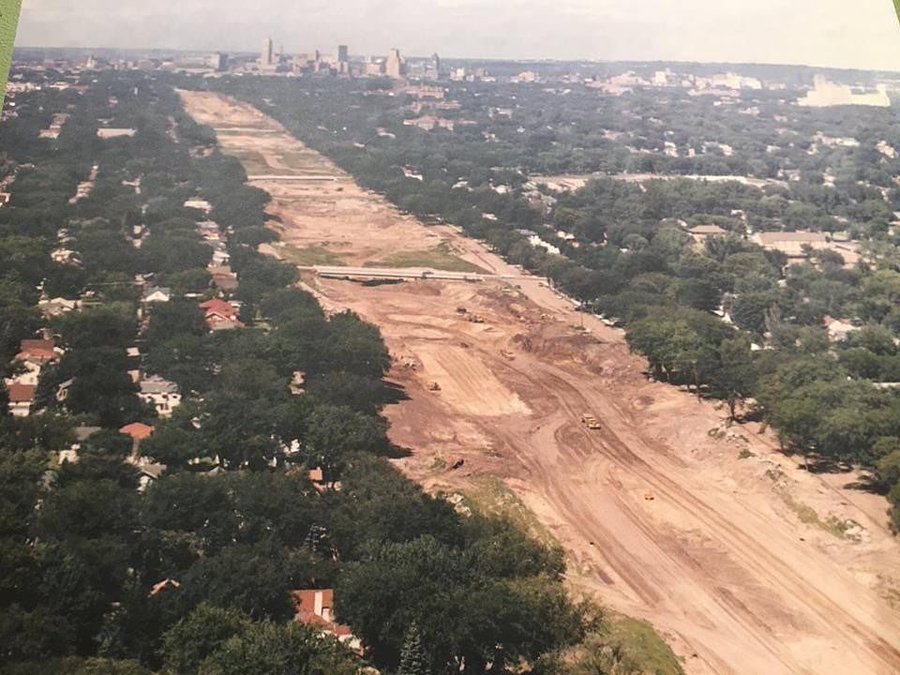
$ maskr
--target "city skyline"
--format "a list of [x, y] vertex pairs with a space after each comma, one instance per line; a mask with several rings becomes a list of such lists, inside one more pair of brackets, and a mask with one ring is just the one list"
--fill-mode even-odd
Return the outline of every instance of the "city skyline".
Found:
[[712, 0], [689, 0], [677, 4], [663, 0], [649, 0], [637, 8], [623, 0], [510, 0], [500, 12], [491, 0], [396, 0], [390, 3], [373, 0], [349, 0], [338, 6], [318, 0], [261, 0], [251, 16], [236, 0], [196, 0], [186, 7], [171, 0], [161, 0], [150, 7], [132, 0], [119, 1], [119, 18], [111, 22], [106, 0], [84, 0], [75, 8], [61, 0], [31, 0], [24, 5], [16, 46], [194, 49], [200, 51], [258, 51], [261, 37], [269, 34], [290, 53], [306, 52], [318, 45], [350, 44], [356, 54], [386, 54], [395, 46], [404, 54], [425, 55], [437, 52], [460, 58], [583, 60], [687, 61], [734, 63], [775, 63], [878, 70], [900, 70], [900, 27], [889, 0], [859, 0], [850, 11], [842, 0], [798, 0], [787, 10], [779, 0], [761, 0], [739, 11]]

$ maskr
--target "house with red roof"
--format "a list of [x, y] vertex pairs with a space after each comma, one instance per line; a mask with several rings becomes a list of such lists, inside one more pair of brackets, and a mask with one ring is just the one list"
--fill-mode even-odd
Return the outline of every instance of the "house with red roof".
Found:
[[237, 317], [238, 311], [236, 307], [230, 303], [219, 298], [214, 298], [199, 304], [199, 308], [207, 314], [211, 312], [226, 316]]
[[226, 330], [231, 330], [246, 327], [238, 318], [238, 309], [233, 304], [219, 298], [215, 298], [199, 304], [200, 309], [204, 311], [205, 315], [205, 321], [208, 328], [213, 331]]
[[130, 460], [136, 464], [140, 456], [139, 450], [141, 442], [153, 435], [154, 427], [139, 422], [135, 422], [124, 426], [118, 430], [121, 433], [130, 436], [133, 442], [132, 447], [132, 454]]
[[240, 320], [235, 317], [230, 317], [222, 316], [216, 313], [208, 313], [205, 319], [207, 327], [212, 331], [231, 330], [242, 328], [246, 327]]
[[61, 349], [57, 348], [54, 340], [42, 339], [26, 339], [21, 341], [19, 352], [16, 357], [17, 360], [24, 361], [41, 365], [59, 360], [63, 352]]
[[134, 422], [120, 428], [118, 432], [130, 436], [135, 441], [139, 442], [145, 440], [151, 436], [154, 430], [154, 427], [138, 422]]
[[336, 623], [334, 616], [333, 607], [334, 593], [333, 589], [304, 589], [292, 591], [292, 595], [296, 607], [295, 620], [319, 631], [320, 634], [333, 636], [352, 650], [360, 654], [362, 653], [362, 642], [352, 634], [350, 627]]
[[28, 416], [34, 403], [37, 386], [29, 384], [12, 383], [7, 385], [7, 389], [9, 402], [9, 411], [13, 416], [22, 417]]

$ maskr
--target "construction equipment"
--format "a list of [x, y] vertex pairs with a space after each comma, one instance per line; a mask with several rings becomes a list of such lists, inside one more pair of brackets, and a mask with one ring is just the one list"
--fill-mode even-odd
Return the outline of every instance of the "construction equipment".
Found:
[[431, 382], [428, 387], [429, 392], [430, 391], [440, 391], [441, 389], [440, 385], [436, 382]]
[[597, 430], [601, 429], [601, 425], [595, 416], [588, 414], [583, 414], [581, 418], [581, 422], [590, 430]]
[[478, 315], [469, 314], [467, 317], [467, 320], [472, 323], [480, 324], [484, 323], [484, 318]]

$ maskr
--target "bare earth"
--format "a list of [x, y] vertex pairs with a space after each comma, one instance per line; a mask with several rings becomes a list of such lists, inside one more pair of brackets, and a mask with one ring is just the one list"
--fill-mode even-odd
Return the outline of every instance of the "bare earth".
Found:
[[[254, 181], [272, 194], [271, 214], [281, 219], [279, 230], [286, 243], [327, 252], [347, 265], [375, 264], [402, 252], [414, 256], [442, 244], [455, 256], [489, 272], [520, 275], [510, 282], [492, 279], [481, 283], [418, 281], [372, 287], [345, 281], [307, 276], [306, 283], [329, 309], [350, 308], [380, 327], [396, 362], [390, 378], [403, 386], [411, 399], [388, 409], [392, 441], [415, 452], [397, 465], [431, 491], [478, 496], [497, 478], [534, 514], [535, 529], [556, 539], [568, 554], [570, 585], [627, 614], [648, 620], [670, 641], [689, 673], [900, 673], [900, 547], [886, 528], [885, 499], [848, 488], [855, 475], [816, 477], [779, 453], [772, 437], [753, 425], [726, 427], [722, 410], [676, 389], [646, 380], [643, 361], [628, 352], [622, 333], [574, 312], [571, 303], [449, 227], [428, 227], [400, 214], [383, 199], [358, 188], [349, 177], [250, 106], [213, 94], [182, 92], [187, 110], [200, 122], [229, 130], [218, 137], [224, 151], [251, 160], [250, 174], [333, 176], [334, 181]], [[592, 432], [579, 422], [583, 412], [597, 416], [603, 428]], [[289, 248], [272, 247], [271, 253], [288, 257]], [[455, 471], [448, 468], [459, 458], [466, 463]], [[483, 323], [466, 320], [474, 313]]]

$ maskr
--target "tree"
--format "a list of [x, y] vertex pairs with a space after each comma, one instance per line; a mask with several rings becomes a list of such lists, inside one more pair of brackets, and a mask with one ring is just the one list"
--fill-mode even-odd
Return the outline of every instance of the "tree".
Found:
[[711, 393], [725, 401], [729, 409], [729, 416], [731, 420], [736, 420], [736, 409], [738, 402], [753, 395], [757, 382], [757, 372], [752, 355], [750, 339], [745, 335], [741, 335], [722, 342], [719, 348], [718, 367], [714, 372], [711, 383], [712, 388]]
[[397, 675], [431, 675], [431, 671], [426, 652], [422, 644], [421, 634], [415, 620], [410, 625], [407, 631], [400, 657], [400, 663], [398, 668]]
[[731, 311], [731, 315], [736, 325], [743, 329], [762, 336], [766, 331], [766, 314], [774, 307], [778, 307], [780, 300], [779, 294], [775, 291], [763, 291], [761, 292], [749, 292], [740, 294], [735, 300]]
[[291, 558], [286, 550], [280, 547], [273, 541], [253, 545], [232, 545], [225, 548], [216, 555], [202, 558], [189, 568], [182, 580], [182, 590], [188, 603], [199, 604], [204, 601], [220, 607], [233, 608], [244, 612], [255, 619], [289, 620], [293, 615], [294, 609], [289, 592], [295, 588], [295, 577], [305, 578], [303, 571], [296, 569], [297, 560]]
[[162, 650], [166, 669], [172, 672], [187, 675], [195, 675], [205, 660], [225, 645], [229, 640], [246, 632], [252, 623], [249, 617], [237, 610], [220, 608], [203, 603], [164, 634]]
[[307, 449], [308, 461], [322, 468], [328, 480], [337, 480], [347, 457], [352, 454], [363, 452], [379, 452], [386, 449], [386, 423], [379, 418], [374, 418], [352, 410], [345, 406], [320, 405], [316, 407], [308, 418], [308, 425], [304, 442]]
[[873, 445], [873, 453], [877, 459], [876, 464], [876, 474], [878, 482], [888, 490], [900, 482], [900, 437], [882, 437], [877, 439]]
[[282, 624], [269, 622], [253, 623], [241, 633], [233, 637], [204, 661], [199, 670], [200, 675], [319, 675], [356, 675], [360, 666], [355, 658], [334, 639], [318, 637], [312, 630], [296, 622]]

